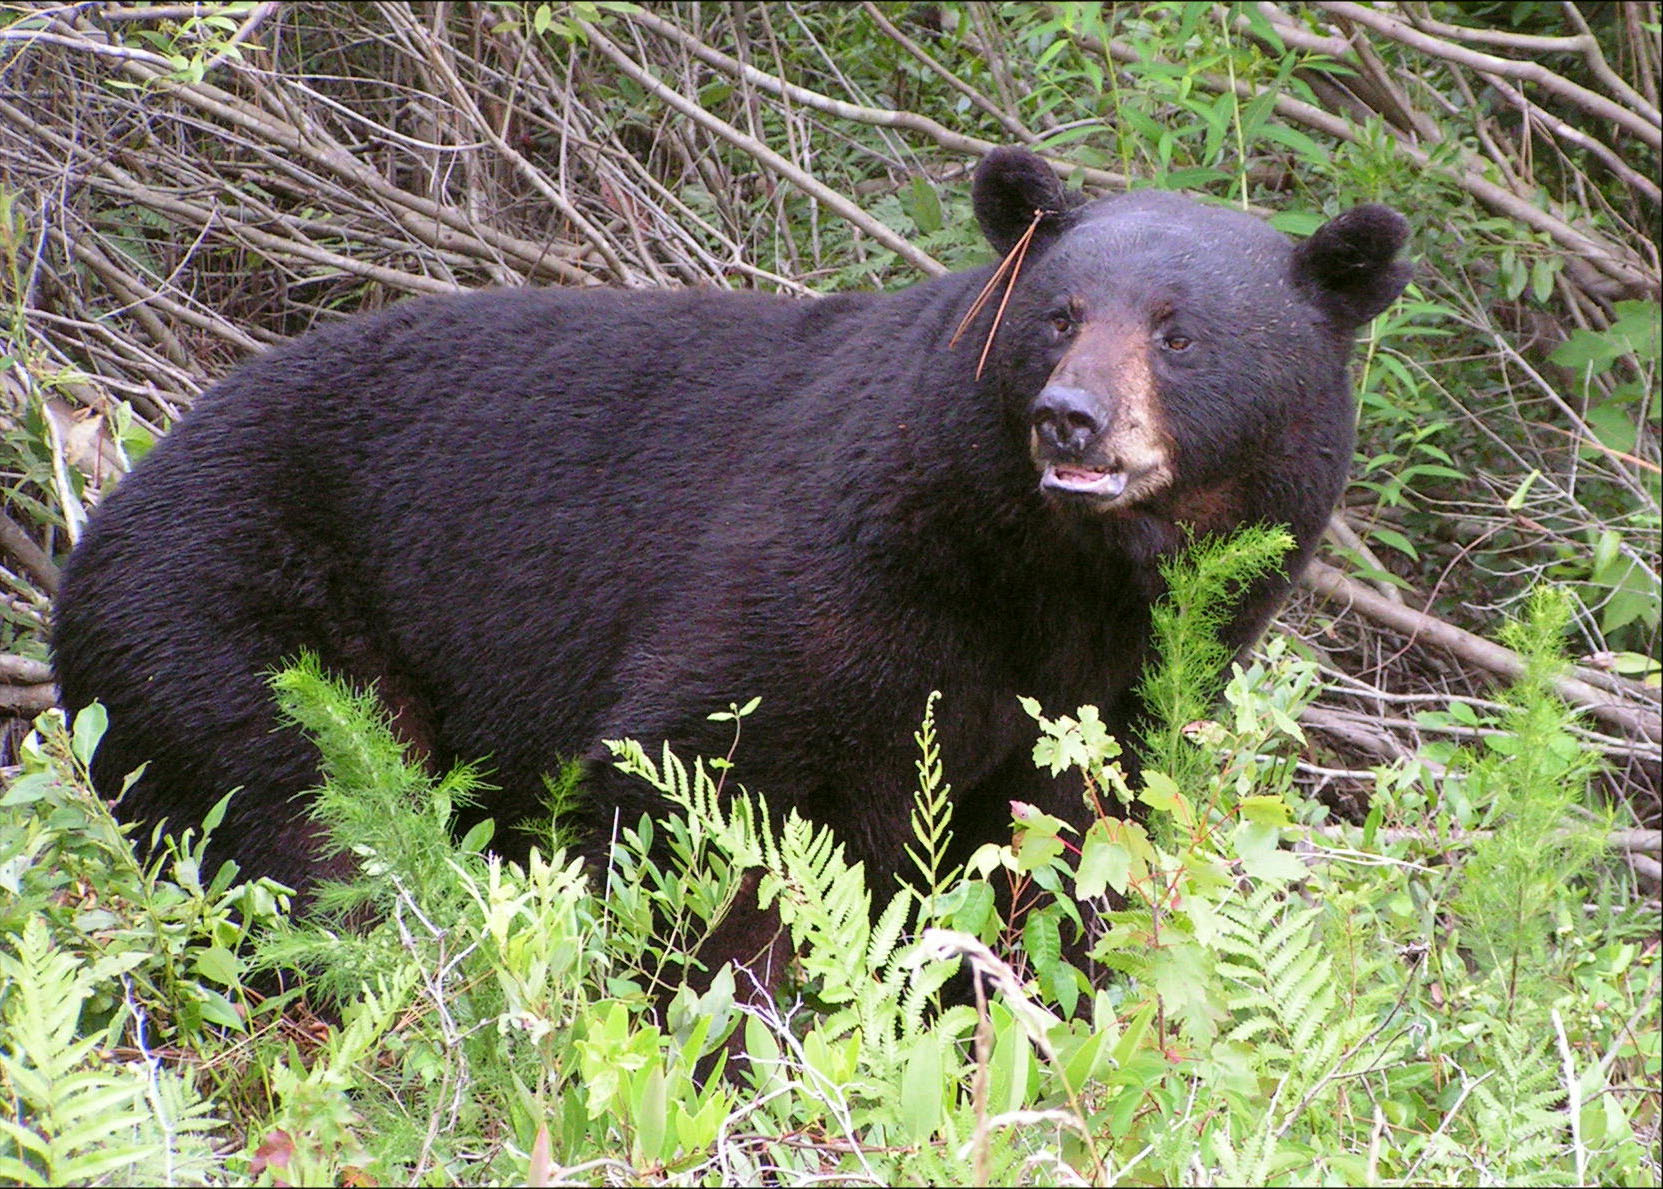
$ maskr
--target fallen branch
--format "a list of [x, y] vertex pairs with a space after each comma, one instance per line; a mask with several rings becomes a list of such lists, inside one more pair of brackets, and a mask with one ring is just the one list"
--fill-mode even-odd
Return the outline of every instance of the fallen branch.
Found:
[[58, 568], [48, 555], [37, 545], [19, 525], [8, 516], [0, 514], [0, 547], [24, 568], [39, 587], [49, 595], [56, 595], [59, 588], [60, 577]]
[[1481, 74], [1498, 75], [1536, 84], [1602, 120], [1610, 121], [1654, 148], [1663, 147], [1663, 129], [1651, 118], [1556, 74], [1535, 60], [1522, 61], [1475, 51], [1429, 35], [1384, 10], [1344, 0], [1317, 0], [1315, 6], [1337, 17], [1371, 29], [1418, 52], [1465, 66]]
[[[1588, 276], [1582, 282], [1592, 288], [1595, 274], [1601, 274], [1601, 296], [1608, 298], [1658, 294], [1660, 283], [1656, 262], [1642, 261], [1620, 244], [1602, 237], [1582, 220], [1566, 217], [1488, 179], [1481, 162], [1465, 150], [1448, 163], [1434, 157], [1401, 130], [1389, 124], [1387, 130], [1394, 140], [1394, 149], [1424, 171], [1443, 176], [1495, 212], [1519, 221], [1551, 238]], [[1356, 122], [1280, 92], [1272, 100], [1272, 110], [1289, 124], [1314, 130], [1342, 142], [1357, 143], [1361, 132]], [[1080, 48], [1128, 66], [1142, 62], [1139, 48], [1121, 40], [1104, 41], [1092, 35], [1070, 31], [1070, 39]], [[1200, 88], [1215, 95], [1233, 92], [1246, 102], [1257, 98], [1259, 93], [1252, 82], [1200, 70], [1191, 76]], [[1290, 21], [1274, 21], [1280, 34], [1296, 45], [1300, 39], [1287, 36]], [[1361, 67], [1354, 53], [1340, 57], [1347, 68]], [[1313, 38], [1321, 45], [1333, 46], [1333, 38]]]
[[57, 686], [52, 683], [28, 685], [14, 685], [0, 683], [0, 712], [10, 715], [33, 717], [57, 704]]
[[[1457, 655], [1461, 659], [1506, 680], [1517, 680], [1525, 674], [1524, 660], [1515, 652], [1427, 613], [1387, 599], [1327, 564], [1313, 561], [1301, 578], [1301, 585], [1326, 598], [1346, 605], [1369, 619], [1408, 636], [1411, 640], [1429, 643]], [[1567, 676], [1556, 679], [1557, 692], [1565, 701], [1628, 734], [1655, 742], [1663, 740], [1663, 727], [1654, 708], [1615, 703], [1586, 681]]]
[[53, 682], [52, 668], [44, 662], [35, 659], [14, 654], [0, 654], [0, 684], [15, 685], [44, 684]]
[[[667, 20], [644, 10], [630, 14], [630, 20], [677, 44], [705, 63], [774, 94], [834, 117], [882, 127], [897, 128], [922, 134], [943, 148], [977, 158], [996, 147], [998, 143], [953, 132], [932, 119], [910, 112], [866, 107], [830, 97], [786, 81], [721, 53]], [[1078, 175], [1082, 181], [1093, 186], [1114, 191], [1127, 189], [1128, 181], [1123, 174], [1053, 159], [1050, 166], [1064, 179]], [[1038, 151], [1043, 148], [1042, 139], [1022, 129], [1018, 135]]]
[[[1468, 830], [1455, 830], [1434, 837], [1422, 831], [1395, 827], [1378, 827], [1374, 836], [1389, 843], [1418, 841], [1443, 845], [1468, 845], [1491, 837], [1494, 832], [1486, 829]], [[1606, 833], [1604, 841], [1607, 848], [1617, 852], [1644, 854], [1663, 854], [1663, 829], [1614, 829]], [[1348, 824], [1331, 824], [1318, 826], [1300, 826], [1297, 831], [1345, 841], [1353, 840], [1364, 830], [1363, 826]]]

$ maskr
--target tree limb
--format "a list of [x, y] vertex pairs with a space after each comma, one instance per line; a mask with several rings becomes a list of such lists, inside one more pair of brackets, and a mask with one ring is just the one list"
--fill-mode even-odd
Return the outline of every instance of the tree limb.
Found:
[[[1526, 672], [1522, 657], [1511, 650], [1411, 607], [1390, 601], [1323, 562], [1312, 562], [1301, 578], [1301, 585], [1322, 596], [1345, 605], [1374, 621], [1408, 636], [1413, 641], [1423, 641], [1454, 653], [1463, 660], [1504, 679], [1516, 680]], [[1575, 677], [1561, 677], [1554, 682], [1560, 696], [1572, 705], [1627, 733], [1655, 742], [1663, 740], [1663, 725], [1657, 721], [1656, 711], [1612, 702], [1600, 690]]]

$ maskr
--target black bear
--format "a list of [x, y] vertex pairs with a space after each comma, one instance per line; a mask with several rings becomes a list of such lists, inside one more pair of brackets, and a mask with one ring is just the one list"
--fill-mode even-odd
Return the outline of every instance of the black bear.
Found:
[[1407, 282], [1404, 219], [1380, 205], [1356, 207], [1297, 244], [1249, 214], [1151, 190], [1083, 202], [1031, 153], [999, 149], [981, 163], [972, 185], [975, 214], [994, 251], [1015, 264], [960, 335], [991, 266], [900, 290], [799, 300], [750, 293], [509, 290], [416, 301], [323, 328], [252, 362], [218, 384], [97, 510], [67, 566], [56, 612], [56, 665], [66, 708], [102, 701], [111, 719], [93, 774], [106, 796], [148, 762], [119, 809], [129, 819], [190, 824], [239, 785], [210, 855], [304, 890], [323, 874], [304, 797], [318, 776], [314, 746], [277, 722], [266, 676], [304, 648], [338, 673], [379, 688], [401, 733], [441, 765], [482, 760], [495, 786], [482, 810], [504, 823], [539, 811], [546, 773], [573, 756], [591, 761], [578, 823], [598, 851], [614, 822], [660, 811], [656, 797], [606, 764], [602, 739], [668, 740], [684, 755], [725, 753], [732, 726], [706, 721], [710, 711], [760, 696], [737, 755], [736, 780], [835, 828], [879, 889], [903, 869], [917, 726], [930, 691], [942, 690], [937, 724], [963, 846], [998, 837], [1016, 798], [1083, 825], [1078, 796], [1035, 770], [1021, 694], [1066, 711], [1091, 702], [1122, 732], [1133, 726], [1159, 558], [1185, 537], [1253, 522], [1289, 525], [1299, 545], [1286, 573], [1251, 590], [1228, 632], [1239, 647], [1258, 635], [1314, 546], [1344, 483], [1354, 432], [1346, 365], [1355, 330], [1394, 300]]

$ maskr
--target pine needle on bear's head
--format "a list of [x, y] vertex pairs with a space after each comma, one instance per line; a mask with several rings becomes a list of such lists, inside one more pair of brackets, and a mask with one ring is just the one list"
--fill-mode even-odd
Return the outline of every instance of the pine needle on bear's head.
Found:
[[1021, 268], [1028, 247], [1039, 225], [1046, 216], [1057, 213], [1036, 208], [1032, 221], [1001, 261], [998, 267], [979, 293], [949, 341], [949, 346], [955, 346], [973, 321], [987, 304], [993, 290], [1002, 278], [1007, 278], [1004, 291], [978, 361], [975, 378], [980, 380], [995, 336]]

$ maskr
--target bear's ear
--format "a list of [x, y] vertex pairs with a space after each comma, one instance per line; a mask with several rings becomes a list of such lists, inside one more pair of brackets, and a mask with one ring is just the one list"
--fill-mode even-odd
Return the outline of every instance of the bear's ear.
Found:
[[1413, 265], [1396, 259], [1408, 239], [1409, 227], [1403, 216], [1383, 205], [1367, 204], [1355, 208], [1327, 222], [1296, 249], [1294, 259], [1295, 280], [1310, 291], [1333, 322], [1351, 330], [1376, 316], [1401, 294], [1413, 274]]
[[1034, 221], [1036, 211], [1055, 212], [1055, 217], [1042, 220], [1041, 230], [1061, 227], [1061, 217], [1073, 204], [1058, 178], [1043, 159], [1023, 149], [1003, 147], [992, 150], [976, 168], [972, 188], [973, 209], [982, 231], [997, 254], [1004, 257]]

